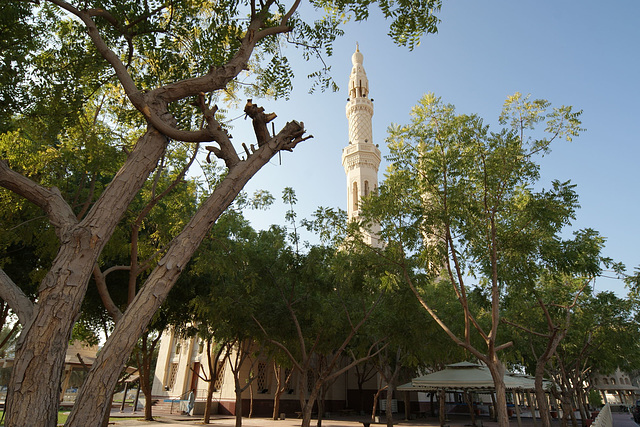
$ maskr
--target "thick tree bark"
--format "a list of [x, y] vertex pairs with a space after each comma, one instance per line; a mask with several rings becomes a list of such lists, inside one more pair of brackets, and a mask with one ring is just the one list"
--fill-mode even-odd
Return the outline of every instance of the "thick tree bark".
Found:
[[[215, 120], [213, 111], [202, 108], [208, 126], [199, 131], [180, 130], [166, 108], [170, 103], [224, 88], [246, 67], [256, 44], [263, 38], [290, 31], [288, 20], [300, 4], [296, 1], [277, 26], [263, 28], [267, 10], [254, 12], [236, 53], [224, 66], [214, 67], [200, 77], [175, 82], [145, 93], [138, 89], [126, 66], [103, 38], [93, 18], [95, 10], [82, 10], [63, 0], [48, 0], [53, 4], [82, 21], [96, 50], [111, 66], [128, 99], [150, 124], [150, 130], [141, 138], [123, 166], [82, 221], [78, 223], [74, 212], [55, 189], [49, 190], [10, 170], [5, 162], [0, 161], [0, 185], [32, 202], [43, 209], [60, 239], [60, 249], [39, 290], [37, 305], [32, 306], [25, 296], [15, 291], [17, 287], [4, 275], [0, 275], [0, 297], [12, 304], [24, 327], [16, 347], [16, 357], [6, 402], [6, 426], [55, 426], [57, 421], [58, 394], [65, 353], [73, 324], [78, 314], [95, 262], [123, 214], [163, 154], [169, 138], [191, 142], [214, 141], [220, 146], [211, 149], [231, 170], [209, 205], [178, 239], [152, 274], [148, 284], [135, 299], [107, 341], [85, 383], [67, 424], [71, 426], [98, 426], [107, 409], [106, 397], [110, 395], [117, 381], [117, 377], [136, 341], [173, 284], [188, 258], [179, 254], [183, 249], [190, 256], [206, 231], [237, 194], [249, 178], [279, 150], [292, 150], [302, 139], [303, 125], [290, 122], [280, 135], [268, 140], [259, 139], [260, 149], [245, 162], [241, 162], [225, 131]], [[270, 116], [259, 111], [254, 113], [264, 126]], [[109, 10], [100, 10], [101, 17], [109, 16]], [[268, 9], [273, 4], [268, 1], [264, 8]]]
[[122, 318], [116, 325], [113, 332], [105, 344], [82, 387], [81, 392], [66, 425], [70, 427], [82, 427], [95, 424], [106, 409], [102, 396], [115, 387], [119, 373], [141, 334], [177, 280], [182, 270], [217, 219], [233, 201], [249, 179], [283, 147], [293, 147], [302, 140], [301, 136], [304, 132], [302, 125], [296, 122], [289, 122], [277, 136], [247, 159], [231, 170], [182, 231], [173, 241], [167, 252], [147, 279], [143, 287], [125, 312]]
[[[166, 138], [151, 129], [142, 137], [124, 165], [82, 222], [60, 226], [61, 246], [52, 266], [41, 285], [33, 317], [24, 327], [16, 348], [16, 355], [7, 398], [6, 426], [23, 426], [38, 425], [54, 427], [57, 423], [58, 396], [65, 355], [74, 322], [79, 310], [97, 258], [127, 207], [152, 170], [165, 149]], [[110, 391], [101, 395], [102, 406], [106, 408], [105, 396], [110, 396]], [[46, 378], [51, 387], [42, 387], [42, 378]], [[100, 425], [103, 413], [91, 425]]]

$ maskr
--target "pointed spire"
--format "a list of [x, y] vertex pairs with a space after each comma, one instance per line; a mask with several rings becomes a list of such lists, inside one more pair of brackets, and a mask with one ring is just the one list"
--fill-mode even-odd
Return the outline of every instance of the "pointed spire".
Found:
[[368, 87], [368, 80], [363, 65], [363, 55], [359, 50], [359, 46], [356, 42], [356, 49], [352, 56], [352, 63], [353, 67], [351, 72], [349, 86], [349, 98], [367, 97], [369, 92]]

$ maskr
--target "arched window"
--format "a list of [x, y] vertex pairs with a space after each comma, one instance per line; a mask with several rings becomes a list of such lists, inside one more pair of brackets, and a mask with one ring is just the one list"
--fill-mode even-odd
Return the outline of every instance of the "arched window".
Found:
[[608, 384], [608, 380], [607, 378], [603, 378], [603, 383], [604, 385], [608, 385], [609, 383]]
[[595, 385], [597, 386], [599, 382], [598, 379], [599, 378], [594, 378], [594, 385]]
[[352, 187], [352, 195], [353, 209], [354, 211], [358, 210], [359, 195], [358, 192], [358, 183], [354, 181]]
[[616, 384], [616, 382], [615, 378], [611, 378], [611, 384], [614, 385]]
[[369, 183], [370, 182], [366, 181], [364, 183], [364, 196], [368, 196], [369, 194]]

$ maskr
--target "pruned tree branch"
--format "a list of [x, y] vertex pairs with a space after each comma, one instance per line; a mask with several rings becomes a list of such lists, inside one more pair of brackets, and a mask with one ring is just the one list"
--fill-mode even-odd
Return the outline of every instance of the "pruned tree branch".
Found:
[[71, 227], [77, 224], [76, 216], [71, 208], [63, 198], [59, 190], [54, 187], [50, 189], [44, 187], [38, 184], [18, 173], [10, 169], [6, 161], [0, 159], [0, 186], [5, 188], [23, 197], [43, 210], [55, 228], [57, 236], [62, 240], [65, 232]]
[[0, 298], [5, 301], [18, 317], [19, 323], [24, 326], [30, 322], [33, 317], [34, 309], [34, 304], [0, 267]]

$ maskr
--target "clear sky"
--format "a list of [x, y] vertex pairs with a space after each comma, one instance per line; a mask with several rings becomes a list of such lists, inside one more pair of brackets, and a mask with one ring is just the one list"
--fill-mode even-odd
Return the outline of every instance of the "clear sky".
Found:
[[[639, 199], [638, 176], [640, 149], [638, 142], [640, 49], [640, 2], [636, 0], [593, 1], [561, 0], [444, 0], [438, 34], [425, 36], [414, 51], [395, 46], [386, 35], [386, 23], [376, 15], [366, 22], [347, 25], [345, 35], [336, 44], [333, 57], [326, 59], [340, 88], [340, 92], [308, 94], [307, 74], [317, 68], [318, 64], [305, 64], [294, 47], [283, 46], [296, 72], [295, 89], [289, 101], [260, 101], [267, 111], [277, 112], [276, 129], [293, 119], [304, 122], [307, 131], [315, 137], [301, 144], [291, 153], [283, 153], [281, 166], [276, 159], [260, 171], [246, 190], [266, 189], [279, 198], [283, 188], [289, 186], [295, 189], [299, 202], [297, 208], [299, 217], [309, 217], [318, 206], [346, 208], [346, 178], [341, 163], [341, 149], [347, 145], [346, 86], [351, 68], [351, 56], [358, 41], [370, 85], [370, 95], [374, 100], [373, 137], [384, 155], [388, 153], [385, 142], [386, 130], [390, 123], [408, 123], [410, 109], [424, 93], [432, 92], [456, 106], [458, 113], [478, 113], [487, 123], [495, 125], [504, 99], [516, 92], [547, 99], [557, 106], [568, 105], [585, 110], [582, 119], [586, 131], [572, 142], [558, 142], [550, 154], [542, 159], [542, 185], [548, 188], [552, 179], [569, 180], [576, 184], [582, 207], [574, 224], [576, 228], [594, 228], [607, 238], [606, 255], [625, 263], [631, 271], [640, 264], [638, 206]], [[284, 208], [279, 201], [271, 210], [246, 213], [256, 228], [264, 228], [273, 223], [284, 224]], [[232, 133], [236, 144], [253, 141], [248, 122], [236, 119]], [[620, 281], [600, 279], [595, 288], [624, 291]], [[382, 180], [385, 161], [378, 176]]]

